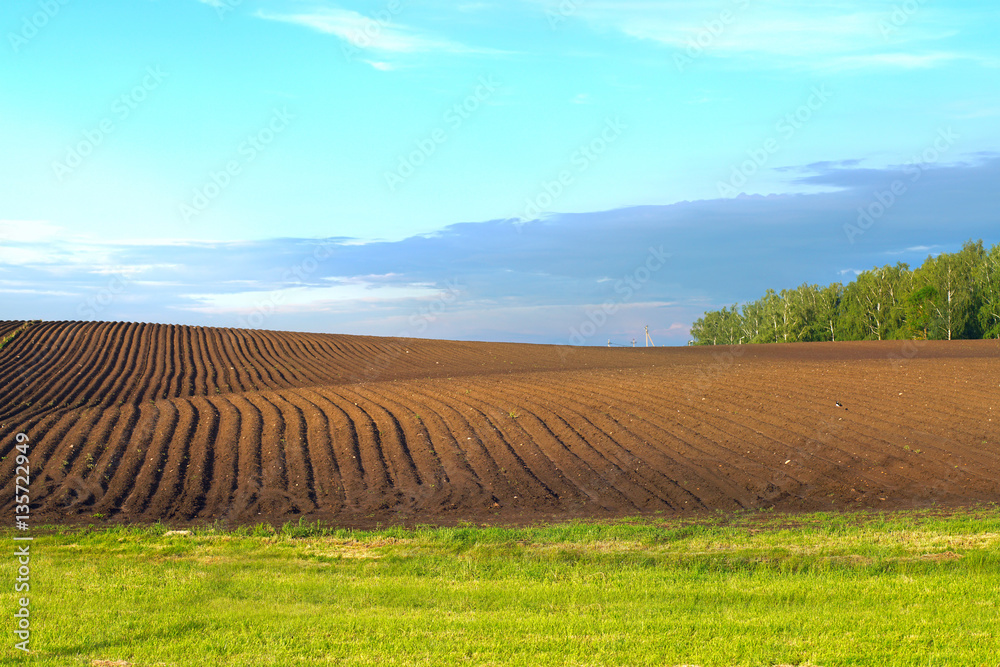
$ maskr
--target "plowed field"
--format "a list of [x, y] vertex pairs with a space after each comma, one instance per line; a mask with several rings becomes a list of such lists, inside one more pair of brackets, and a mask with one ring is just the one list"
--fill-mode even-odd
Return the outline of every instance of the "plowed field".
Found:
[[15, 433], [30, 435], [32, 521], [107, 520], [241, 523], [319, 518], [348, 526], [398, 522], [510, 521], [769, 507], [788, 510], [903, 507], [1000, 501], [1000, 346], [997, 341], [832, 343], [706, 348], [614, 349], [396, 339], [126, 323], [0, 322], [0, 415], [0, 506], [11, 517], [15, 492]]

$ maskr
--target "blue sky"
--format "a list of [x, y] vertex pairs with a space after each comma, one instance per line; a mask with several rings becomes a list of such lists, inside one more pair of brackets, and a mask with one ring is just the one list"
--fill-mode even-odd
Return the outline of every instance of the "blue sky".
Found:
[[[600, 344], [640, 336], [645, 323], [663, 343], [683, 344], [690, 324], [703, 310], [801, 283], [849, 280], [857, 270], [956, 249], [969, 237], [998, 242], [995, 187], [1000, 151], [1000, 9], [973, 2], [871, 2], [510, 0], [503, 2], [200, 0], [20, 0], [6, 3], [0, 18], [0, 300], [0, 318], [113, 319], [454, 338]], [[897, 180], [906, 190], [881, 211], [878, 202]]]

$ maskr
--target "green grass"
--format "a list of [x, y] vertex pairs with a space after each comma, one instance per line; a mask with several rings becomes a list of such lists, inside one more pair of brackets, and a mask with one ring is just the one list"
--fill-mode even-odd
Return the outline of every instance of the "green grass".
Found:
[[[124, 661], [137, 665], [675, 665], [997, 665], [1000, 624], [1000, 508], [991, 506], [953, 513], [907, 512], [886, 514], [716, 515], [695, 520], [636, 519], [603, 523], [574, 523], [527, 528], [465, 527], [348, 531], [315, 525], [261, 526], [230, 531], [202, 528], [187, 535], [166, 535], [166, 526], [36, 530], [31, 554], [32, 657], [20, 658], [10, 632], [0, 653], [4, 664], [91, 665], [93, 660]], [[1, 563], [8, 582], [14, 579], [12, 557]]]
[[24, 323], [19, 327], [1, 338], [0, 339], [0, 350], [2, 350], [5, 346], [28, 328], [32, 324], [36, 321], [30, 321]]

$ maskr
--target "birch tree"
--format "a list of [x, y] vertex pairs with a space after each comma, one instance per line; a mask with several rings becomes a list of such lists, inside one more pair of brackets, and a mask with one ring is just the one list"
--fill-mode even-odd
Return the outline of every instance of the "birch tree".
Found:
[[931, 313], [930, 331], [934, 337], [949, 340], [974, 337], [978, 337], [979, 322], [976, 316], [978, 308], [974, 277], [978, 266], [984, 262], [985, 254], [981, 240], [977, 243], [967, 242], [959, 253], [943, 254], [928, 258], [914, 274], [914, 285], [919, 290], [927, 286], [933, 287], [934, 295], [928, 302]]
[[844, 299], [848, 306], [845, 314], [848, 318], [846, 330], [856, 334], [858, 339], [879, 340], [898, 338], [904, 334], [905, 310], [903, 301], [909, 294], [912, 277], [907, 264], [898, 262], [895, 266], [889, 265], [863, 272], [846, 288]]
[[996, 244], [988, 253], [983, 254], [982, 261], [976, 272], [975, 283], [979, 297], [979, 305], [977, 316], [982, 338], [1000, 338], [1000, 244]]

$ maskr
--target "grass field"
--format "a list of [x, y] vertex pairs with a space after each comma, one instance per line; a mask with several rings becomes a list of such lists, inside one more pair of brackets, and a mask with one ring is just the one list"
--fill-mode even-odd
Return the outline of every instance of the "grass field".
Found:
[[[963, 511], [785, 515], [768, 513], [710, 515], [693, 520], [643, 518], [606, 523], [576, 523], [528, 528], [466, 527], [349, 531], [310, 525], [262, 526], [232, 530], [203, 528], [172, 535], [166, 526], [37, 529], [31, 548], [31, 657], [12, 648], [16, 640], [10, 631], [0, 653], [5, 664], [58, 665], [703, 665], [1000, 665], [1000, 507], [987, 506]], [[2, 564], [7, 582], [15, 580], [16, 559], [8, 556]], [[17, 597], [8, 586], [8, 610]], [[1, 534], [12, 545], [12, 531]]]

